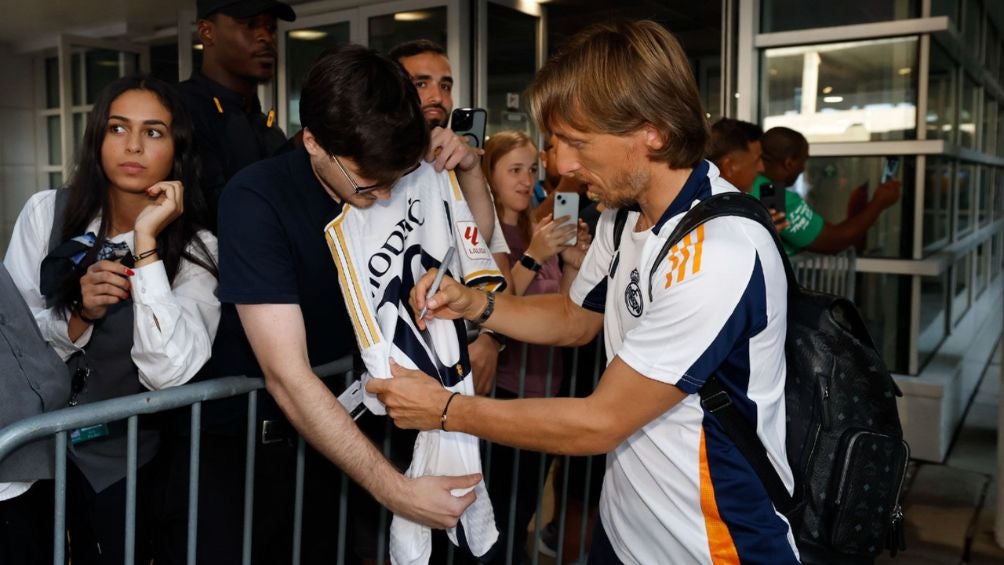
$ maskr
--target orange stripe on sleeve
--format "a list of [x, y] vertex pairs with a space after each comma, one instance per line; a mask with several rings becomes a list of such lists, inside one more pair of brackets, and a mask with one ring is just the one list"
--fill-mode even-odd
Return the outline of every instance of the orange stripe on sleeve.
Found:
[[695, 246], [693, 266], [693, 274], [697, 274], [700, 270], [701, 266], [702, 248], [704, 237], [704, 225], [702, 224], [697, 227], [696, 234], [696, 238], [697, 240]]
[[740, 562], [735, 545], [727, 526], [721, 518], [719, 514], [710, 472], [708, 465], [704, 432], [702, 429], [700, 443], [700, 501], [705, 523], [711, 559], [714, 564], [739, 564]]

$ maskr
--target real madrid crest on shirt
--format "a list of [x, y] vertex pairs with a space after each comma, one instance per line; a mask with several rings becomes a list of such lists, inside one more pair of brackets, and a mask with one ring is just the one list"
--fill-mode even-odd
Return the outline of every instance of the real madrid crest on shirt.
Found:
[[634, 317], [640, 317], [643, 311], [643, 299], [641, 290], [638, 284], [640, 277], [638, 269], [634, 269], [630, 274], [630, 281], [625, 290], [625, 303], [627, 311]]

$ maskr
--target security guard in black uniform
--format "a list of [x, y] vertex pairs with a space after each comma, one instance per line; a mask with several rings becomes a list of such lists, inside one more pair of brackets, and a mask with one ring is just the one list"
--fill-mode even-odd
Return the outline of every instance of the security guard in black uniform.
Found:
[[197, 144], [202, 163], [201, 185], [210, 208], [212, 228], [214, 234], [218, 199], [225, 184], [235, 173], [248, 165], [271, 156], [285, 141], [285, 135], [278, 126], [274, 109], [264, 113], [256, 93], [258, 85], [273, 78], [276, 66], [276, 20], [295, 21], [295, 13], [288, 4], [274, 0], [197, 0], [198, 33], [204, 47], [203, 68], [178, 86], [194, 121]]
[[[274, 155], [287, 139], [277, 123], [274, 108], [263, 113], [256, 87], [273, 79], [277, 62], [276, 32], [278, 19], [293, 21], [296, 15], [290, 5], [274, 0], [197, 0], [197, 31], [204, 47], [202, 68], [178, 86], [194, 122], [196, 143], [201, 160], [201, 186], [210, 209], [210, 227], [215, 234], [219, 198], [227, 181], [242, 168]], [[201, 469], [197, 556], [200, 563], [227, 565], [240, 563], [242, 532], [240, 513], [243, 506], [243, 423], [246, 416], [246, 399], [238, 398], [209, 404], [203, 412]], [[170, 421], [162, 465], [164, 488], [155, 562], [165, 565], [181, 564], [187, 561], [188, 410]], [[240, 322], [232, 305], [225, 305], [215, 343], [245, 343]], [[213, 357], [194, 380], [249, 372], [242, 370], [229, 371], [228, 354], [214, 349]], [[256, 492], [255, 518], [267, 517], [277, 508], [266, 492]], [[258, 447], [258, 473], [286, 463], [286, 459], [273, 457], [261, 446]], [[262, 394], [259, 409], [259, 420], [263, 412], [279, 413], [271, 399]], [[292, 428], [287, 435], [296, 440]], [[260, 537], [256, 520], [256, 542]]]

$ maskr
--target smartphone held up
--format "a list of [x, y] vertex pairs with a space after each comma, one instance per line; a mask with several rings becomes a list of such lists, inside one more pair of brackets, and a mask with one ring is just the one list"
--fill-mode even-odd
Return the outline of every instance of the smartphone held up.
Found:
[[487, 114], [486, 110], [479, 108], [455, 108], [452, 113], [450, 123], [450, 127], [456, 134], [467, 138], [472, 147], [480, 148], [484, 147], [487, 118]]
[[[579, 210], [579, 194], [575, 192], [556, 192], [554, 195], [554, 201], [553, 218], [556, 220], [566, 216], [570, 219], [561, 225], [566, 225], [570, 222], [573, 226], [578, 224]], [[564, 243], [568, 245], [575, 245], [577, 242], [577, 234], [573, 234], [571, 238]]]

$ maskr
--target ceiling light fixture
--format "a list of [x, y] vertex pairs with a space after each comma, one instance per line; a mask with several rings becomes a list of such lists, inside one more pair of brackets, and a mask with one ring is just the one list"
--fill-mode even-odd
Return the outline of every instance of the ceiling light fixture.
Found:
[[328, 32], [312, 29], [302, 29], [298, 30], [293, 30], [288, 33], [289, 38], [293, 39], [311, 41], [321, 39], [327, 36]]
[[394, 21], [405, 22], [420, 21], [428, 19], [431, 17], [430, 13], [426, 11], [408, 11], [404, 12], [399, 12], [394, 14]]

